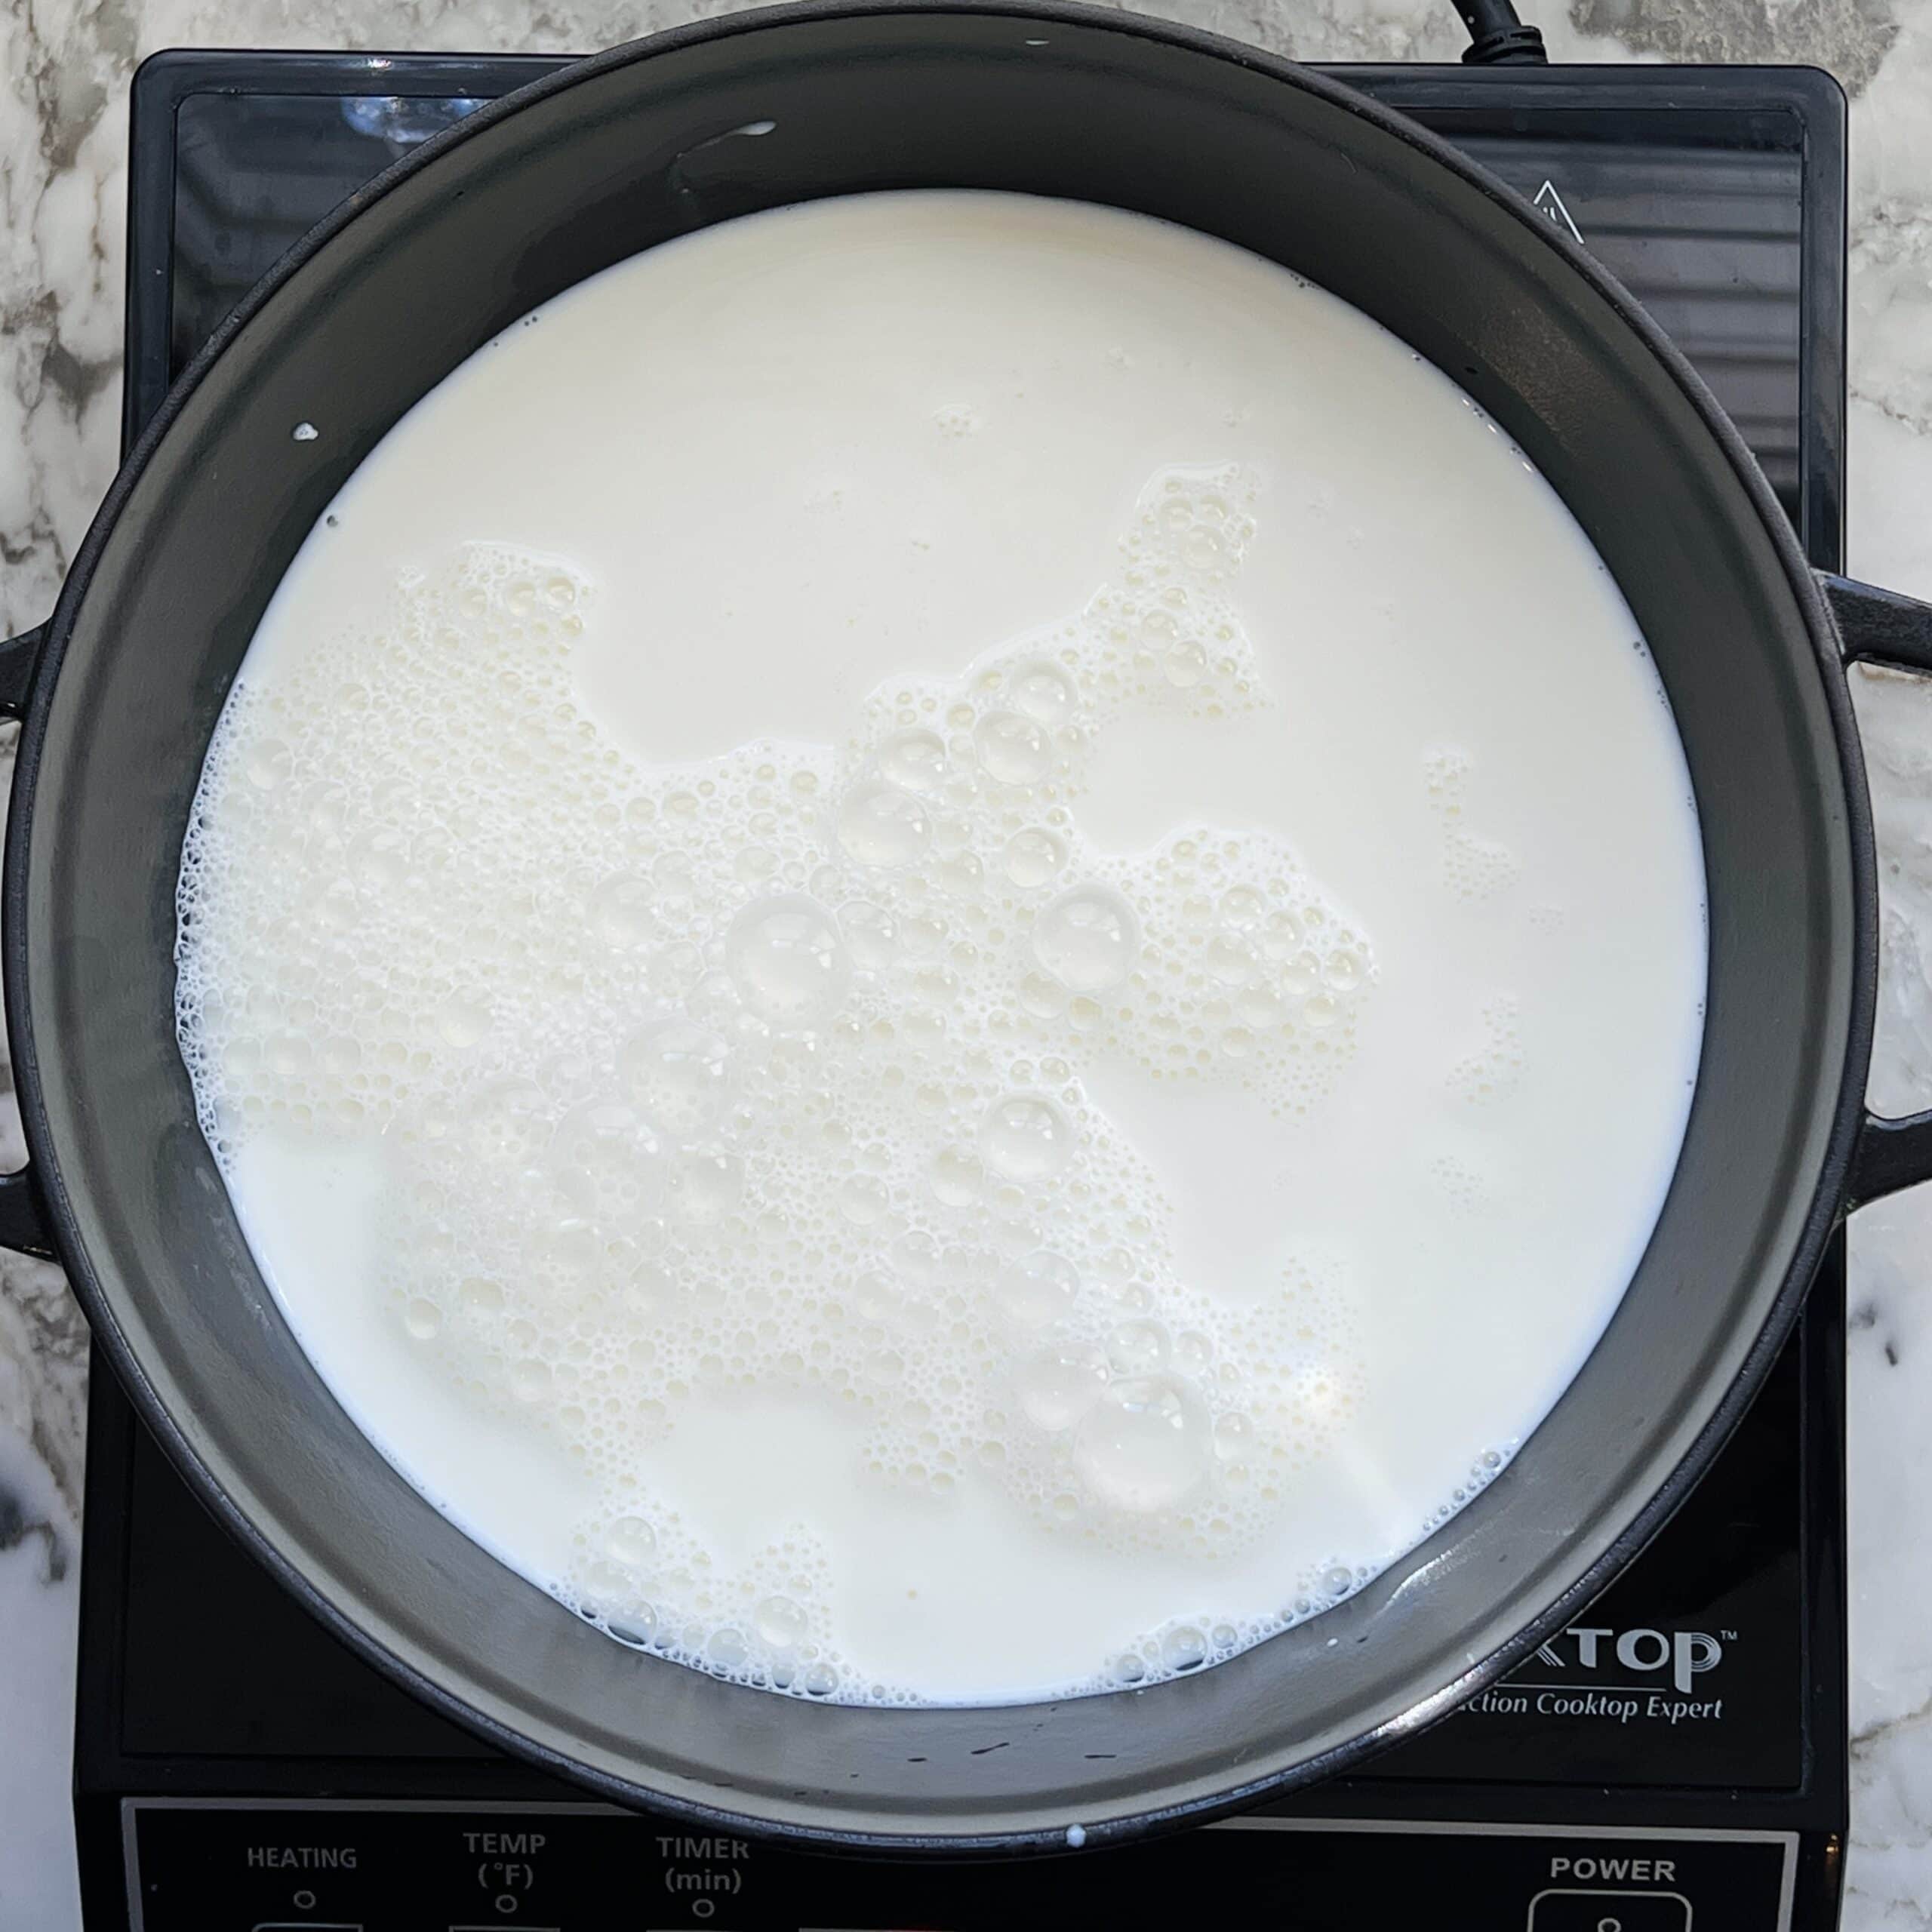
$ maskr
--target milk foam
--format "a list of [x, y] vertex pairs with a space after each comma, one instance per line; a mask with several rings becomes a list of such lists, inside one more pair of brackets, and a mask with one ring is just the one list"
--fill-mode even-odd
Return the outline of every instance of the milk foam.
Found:
[[[1151, 1538], [1202, 1555], [1257, 1536], [1280, 1490], [1345, 1421], [1363, 1369], [1346, 1304], [1306, 1265], [1252, 1306], [1229, 1303], [1176, 1269], [1160, 1182], [1088, 1093], [1079, 1069], [1094, 1054], [1128, 1060], [1155, 1080], [1226, 1081], [1303, 1112], [1345, 1066], [1375, 977], [1374, 946], [1275, 838], [1195, 826], [1126, 856], [1094, 848], [1077, 812], [1088, 745], [1127, 706], [1209, 717], [1270, 703], [1221, 589], [1253, 529], [1247, 480], [1214, 468], [1164, 471], [1143, 491], [1115, 576], [1072, 621], [998, 647], [952, 680], [907, 680], [872, 693], [840, 746], [757, 743], [724, 759], [657, 771], [609, 752], [574, 696], [571, 654], [597, 597], [568, 562], [478, 543], [401, 589], [383, 621], [311, 654], [263, 693], [238, 685], [211, 752], [181, 875], [180, 1026], [207, 1134], [230, 1164], [277, 1130], [381, 1136], [392, 1166], [378, 1234], [393, 1318], [432, 1366], [491, 1408], [530, 1407], [595, 1487], [563, 1591], [606, 1627], [684, 1656], [826, 1690], [863, 1689], [813, 1621], [825, 1563], [806, 1535], [738, 1578], [714, 1579], [703, 1540], [637, 1489], [637, 1458], [711, 1388], [786, 1388], [849, 1405], [864, 1421], [869, 1475], [943, 1497], [973, 1467], [1043, 1523], [1131, 1548]], [[1172, 1632], [1152, 1638], [1134, 1675], [1180, 1666]], [[1298, 1592], [1333, 1595], [1332, 1562], [1296, 1579]]]
[[[1078, 1692], [1195, 1669], [1344, 1596], [1494, 1475], [1607, 1315], [1620, 1276], [1524, 1370], [1518, 1398], [1421, 1491], [1363, 1457], [1377, 1375], [1401, 1387], [1374, 1300], [1389, 1264], [1285, 1192], [1275, 1230], [1230, 1272], [1202, 1266], [1160, 1118], [1290, 1149], [1385, 1102], [1413, 1026], [1389, 1007], [1386, 934], [1271, 816], [1192, 809], [1180, 746], [1278, 743], [1306, 698], [1250, 632], [1283, 612], [1246, 594], [1251, 558], [1303, 513], [1264, 454], [1147, 468], [1097, 583], [1061, 617], [856, 691], [835, 736], [755, 735], [685, 760], [648, 755], [599, 702], [596, 661], [645, 616], [601, 552], [478, 538], [424, 546], [334, 617], [285, 593], [229, 700], [204, 772], [180, 881], [179, 1022], [203, 1123], [257, 1251], [325, 1373], [375, 1439], [498, 1554], [625, 1642], [794, 1694], [887, 1703]], [[1421, 1136], [1417, 1184], [1442, 1227], [1493, 1230], [1520, 1208], [1526, 993], [1494, 977], [1463, 992], [1464, 1032], [1432, 1077], [1444, 1131]], [[1524, 860], [1481, 812], [1489, 761], [1466, 737], [1412, 753], [1415, 826], [1389, 860], [1416, 894], [1478, 918], [1521, 897]], [[768, 230], [882, 220], [1010, 219], [1025, 251], [1038, 223], [1100, 222], [1115, 246], [1174, 247], [1176, 232], [1114, 214], [974, 196], [899, 196], [764, 218]], [[277, 1223], [328, 1164], [349, 1198], [332, 1282]], [[1011, 1617], [1072, 1624], [1031, 1646], [934, 1552], [948, 1535], [1019, 1565]], [[1164, 746], [1139, 783], [1163, 808], [1158, 835], [1131, 843], [1107, 835], [1118, 757]], [[451, 1444], [525, 1444], [543, 1481], [505, 1472], [453, 1497]], [[926, 412], [924, 432], [961, 445], [989, 432], [985, 405], [948, 399]], [[894, 1526], [931, 1580], [883, 1604]], [[550, 321], [622, 295], [622, 269], [545, 312]], [[987, 1663], [938, 1662], [961, 1629], [985, 1636]], [[402, 1389], [435, 1390], [433, 1426], [400, 1414]], [[929, 1615], [952, 1635], [924, 1647], [900, 1626]], [[1310, 1486], [1375, 1506], [1309, 1509]], [[812, 508], [846, 502], [846, 484], [817, 480]], [[1533, 986], [1545, 1035], [1561, 986]], [[1654, 673], [1620, 666], [1654, 712]], [[1681, 1124], [1680, 1060], [1660, 1117]], [[1404, 974], [1429, 964], [1403, 928]], [[405, 452], [407, 423], [365, 474]]]

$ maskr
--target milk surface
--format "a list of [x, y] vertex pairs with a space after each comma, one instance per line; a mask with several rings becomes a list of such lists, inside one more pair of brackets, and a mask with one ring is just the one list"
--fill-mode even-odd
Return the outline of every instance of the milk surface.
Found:
[[623, 1641], [795, 1695], [884, 1703], [1014, 1701], [1146, 1681], [1215, 1661], [1355, 1591], [1494, 1476], [1563, 1390], [1611, 1315], [1648, 1238], [1675, 1160], [1697, 1061], [1705, 970], [1702, 866], [1688, 778], [1656, 671], [1614, 583], [1534, 468], [1444, 376], [1343, 303], [1229, 245], [1114, 210], [977, 192], [831, 200], [712, 228], [617, 266], [513, 327], [404, 418], [318, 524], [261, 623], [215, 738], [183, 860], [178, 1012], [205, 1126], [263, 1272], [330, 1388], [392, 1462], [475, 1539]]

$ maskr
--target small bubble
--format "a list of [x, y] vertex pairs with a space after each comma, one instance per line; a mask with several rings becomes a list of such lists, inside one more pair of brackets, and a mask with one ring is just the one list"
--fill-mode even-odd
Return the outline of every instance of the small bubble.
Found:
[[649, 1522], [632, 1515], [618, 1518], [610, 1524], [604, 1538], [604, 1549], [611, 1559], [629, 1570], [641, 1570], [651, 1564], [657, 1552], [657, 1539]]
[[1183, 560], [1189, 568], [1204, 573], [1217, 570], [1224, 558], [1222, 542], [1211, 531], [1197, 527], [1188, 530], [1180, 538], [1179, 547]]
[[869, 902], [855, 901], [842, 906], [838, 916], [848, 951], [855, 964], [868, 971], [881, 971], [891, 964], [899, 951], [899, 924], [890, 912]]
[[648, 944], [655, 929], [657, 894], [653, 881], [625, 874], [608, 879], [593, 893], [590, 906], [591, 924], [599, 938], [609, 946], [617, 949], [634, 949]]
[[937, 818], [934, 820], [932, 850], [942, 856], [952, 856], [964, 850], [972, 841], [972, 827], [965, 820], [947, 815]]
[[1236, 886], [1223, 893], [1220, 904], [1220, 916], [1230, 926], [1241, 931], [1251, 931], [1261, 924], [1266, 912], [1266, 902], [1261, 894], [1250, 887]]
[[982, 764], [991, 776], [1002, 783], [1023, 786], [1035, 784], [1047, 776], [1052, 767], [1052, 749], [1044, 729], [1034, 720], [1014, 712], [993, 712], [980, 719], [974, 731], [974, 743]]
[[1261, 966], [1254, 950], [1244, 939], [1226, 933], [1217, 934], [1208, 942], [1203, 961], [1209, 975], [1223, 986], [1236, 988], [1248, 984], [1259, 975]]
[[860, 1275], [854, 1285], [854, 1304], [861, 1318], [869, 1322], [882, 1323], [899, 1312], [901, 1302], [895, 1284], [890, 1277], [874, 1269]]
[[494, 1084], [474, 1098], [467, 1112], [466, 1137], [472, 1154], [481, 1161], [494, 1164], [521, 1164], [536, 1153], [549, 1131], [543, 1116], [544, 1100], [542, 1091], [533, 1082], [515, 1078]]
[[1279, 995], [1271, 989], [1263, 986], [1247, 988], [1240, 994], [1235, 1004], [1238, 1015], [1249, 1026], [1266, 1029], [1279, 1026], [1286, 1017], [1286, 1011]]
[[1016, 832], [1008, 842], [1003, 854], [1003, 866], [1010, 880], [1023, 890], [1035, 890], [1049, 883], [1065, 864], [1067, 856], [1066, 844], [1055, 833], [1041, 827], [1029, 827]]
[[464, 1308], [473, 1313], [487, 1316], [502, 1311], [505, 1299], [500, 1284], [485, 1278], [472, 1277], [463, 1281], [458, 1287], [458, 1299]]
[[1192, 1670], [1204, 1664], [1209, 1653], [1208, 1641], [1202, 1632], [1192, 1626], [1182, 1626], [1168, 1632], [1161, 1642], [1161, 1661], [1168, 1669], [1177, 1672]]
[[1202, 645], [1192, 638], [1184, 638], [1171, 646], [1162, 656], [1162, 669], [1168, 681], [1176, 688], [1188, 689], [1199, 683], [1208, 672], [1208, 654]]
[[1050, 663], [1038, 661], [1023, 666], [1015, 674], [1011, 698], [1016, 709], [1033, 722], [1048, 728], [1056, 728], [1066, 722], [1075, 709], [1077, 697], [1072, 681], [1061, 670]]
[[1306, 949], [1287, 961], [1281, 971], [1280, 982], [1283, 991], [1291, 998], [1302, 998], [1315, 992], [1320, 984], [1321, 962], [1318, 955]]
[[881, 746], [877, 757], [881, 774], [889, 784], [912, 793], [929, 795], [941, 789], [946, 777], [947, 754], [944, 741], [936, 732], [924, 728], [912, 728], [895, 733]]
[[970, 852], [959, 852], [941, 860], [931, 869], [934, 882], [940, 889], [956, 897], [964, 897], [975, 893], [983, 881], [984, 868], [978, 857]]
[[1024, 1328], [1042, 1328], [1069, 1313], [1078, 1295], [1079, 1280], [1072, 1265], [1060, 1255], [1042, 1247], [1001, 1269], [994, 1284], [995, 1300], [1008, 1319]]
[[980, 1149], [986, 1164], [1012, 1180], [1023, 1181], [1045, 1180], [1061, 1171], [1072, 1155], [1074, 1138], [1073, 1128], [1063, 1112], [1054, 1102], [1039, 1095], [1014, 1095], [995, 1101], [983, 1116], [979, 1133]]
[[1136, 1321], [1119, 1324], [1108, 1337], [1107, 1353], [1109, 1365], [1115, 1375], [1130, 1377], [1149, 1375], [1166, 1365], [1171, 1350], [1168, 1332], [1156, 1321]]
[[1261, 941], [1262, 949], [1266, 957], [1276, 964], [1289, 958], [1300, 949], [1303, 941], [1302, 928], [1293, 914], [1279, 910], [1266, 916]]
[[1022, 1409], [1038, 1426], [1052, 1432], [1069, 1428], [1078, 1421], [1103, 1392], [1109, 1378], [1107, 1366], [1097, 1350], [1083, 1344], [1069, 1344], [1063, 1347], [1045, 1349], [1029, 1358], [1019, 1373], [1017, 1387]]
[[276, 790], [288, 781], [293, 771], [294, 759], [288, 746], [278, 740], [270, 738], [260, 741], [251, 748], [243, 762], [244, 772], [250, 783], [261, 791]]
[[534, 1403], [543, 1399], [550, 1391], [553, 1375], [549, 1365], [539, 1359], [525, 1358], [512, 1363], [509, 1372], [509, 1383], [512, 1393], [518, 1401]]
[[874, 869], [894, 869], [909, 865], [924, 854], [931, 837], [931, 825], [924, 807], [910, 792], [876, 780], [853, 786], [839, 802], [836, 826], [841, 845], [855, 863]]
[[1174, 1339], [1173, 1351], [1174, 1361], [1188, 1374], [1197, 1377], [1204, 1374], [1211, 1364], [1214, 1351], [1210, 1338], [1196, 1330], [1183, 1332]]
[[608, 1617], [604, 1626], [612, 1638], [630, 1647], [641, 1649], [651, 1647], [657, 1636], [657, 1619], [654, 1611], [649, 1604], [633, 1604], [627, 1607], [620, 1616]]
[[894, 1266], [907, 1280], [919, 1286], [931, 1283], [939, 1272], [939, 1254], [937, 1244], [930, 1233], [915, 1229], [898, 1237], [891, 1244], [891, 1254]]
[[1056, 981], [1041, 974], [1035, 973], [1026, 975], [1020, 985], [1019, 998], [1026, 1011], [1038, 1018], [1050, 1018], [1057, 1014], [1066, 1006], [1066, 990]]
[[672, 1208], [685, 1220], [700, 1226], [716, 1223], [737, 1206], [743, 1189], [743, 1160], [724, 1147], [701, 1146], [681, 1149], [672, 1163], [669, 1183]]
[[940, 965], [929, 964], [911, 974], [909, 984], [914, 998], [935, 1006], [946, 1006], [958, 1000], [961, 986], [958, 976], [949, 969]]
[[849, 1176], [839, 1189], [839, 1200], [841, 1211], [850, 1220], [863, 1226], [875, 1222], [886, 1212], [891, 1204], [891, 1192], [883, 1181], [871, 1175]]
[[983, 1184], [983, 1169], [979, 1158], [964, 1149], [950, 1148], [942, 1150], [935, 1158], [930, 1171], [929, 1182], [934, 1196], [944, 1205], [956, 1208], [966, 1207], [978, 1198]]
[[453, 998], [445, 1002], [437, 1011], [437, 1029], [450, 1044], [461, 1050], [476, 1044], [490, 1029], [492, 1017], [488, 1006], [478, 1001]]
[[804, 1611], [789, 1598], [776, 1595], [766, 1598], [757, 1605], [753, 1620], [754, 1629], [760, 1641], [774, 1650], [792, 1650], [804, 1641], [809, 1633], [809, 1620]]

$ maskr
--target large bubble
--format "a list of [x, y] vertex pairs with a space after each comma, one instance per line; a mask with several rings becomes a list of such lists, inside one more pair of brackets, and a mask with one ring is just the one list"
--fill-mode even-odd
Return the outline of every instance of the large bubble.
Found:
[[837, 1012], [850, 980], [850, 959], [833, 917], [817, 902], [800, 894], [755, 900], [734, 918], [726, 937], [724, 956], [745, 1006], [765, 1020], [779, 1026], [807, 1029], [823, 1025]]
[[1064, 986], [1074, 992], [1090, 994], [1112, 989], [1124, 982], [1139, 955], [1139, 925], [1132, 909], [1121, 894], [1100, 884], [1085, 884], [1064, 893], [1037, 914], [1032, 931], [1032, 949], [1041, 966]]

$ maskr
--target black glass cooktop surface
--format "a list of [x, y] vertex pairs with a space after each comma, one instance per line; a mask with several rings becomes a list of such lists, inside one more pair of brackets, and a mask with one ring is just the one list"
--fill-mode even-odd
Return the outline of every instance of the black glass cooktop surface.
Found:
[[[793, 1855], [595, 1806], [429, 1712], [325, 1633], [212, 1524], [148, 1438], [103, 1368], [97, 1378], [89, 1442], [76, 1795], [88, 1925], [154, 1932], [469, 1927], [888, 1927], [1194, 1922], [1527, 1927], [1533, 1932], [1766, 1932], [1835, 1924], [1846, 1795], [1842, 1515], [1842, 1243], [1835, 1244], [1806, 1318], [1733, 1441], [1675, 1518], [1589, 1613], [1464, 1710], [1351, 1777], [1238, 1820], [1128, 1850], [1025, 1866], [907, 1866]], [[1338, 73], [1422, 119], [1514, 184], [1601, 257], [1684, 349], [1756, 451], [1815, 563], [1841, 561], [1844, 103], [1830, 80], [1810, 70], [1635, 67], [1565, 69], [1343, 69]], [[395, 158], [477, 105], [561, 64], [553, 58], [202, 54], [161, 55], [137, 77], [134, 106], [125, 432], [132, 440], [182, 365], [247, 288], [309, 226]]]

